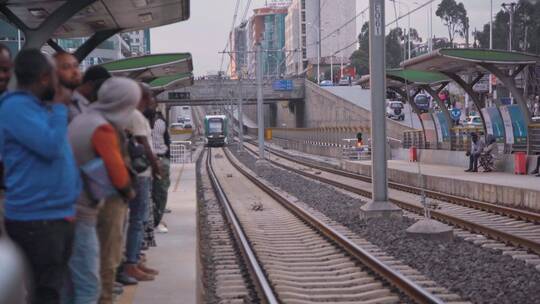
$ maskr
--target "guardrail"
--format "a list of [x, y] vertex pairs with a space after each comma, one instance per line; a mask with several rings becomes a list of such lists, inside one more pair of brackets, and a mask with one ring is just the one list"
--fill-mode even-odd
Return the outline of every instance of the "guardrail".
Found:
[[170, 159], [172, 164], [191, 163], [192, 161], [192, 141], [172, 141], [170, 145]]

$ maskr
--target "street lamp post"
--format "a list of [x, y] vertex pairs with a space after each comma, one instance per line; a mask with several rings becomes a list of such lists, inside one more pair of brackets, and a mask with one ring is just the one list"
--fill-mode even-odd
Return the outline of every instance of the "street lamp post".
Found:
[[513, 50], [513, 45], [512, 41], [513, 37], [514, 17], [516, 7], [516, 3], [514, 2], [510, 2], [512, 3], [504, 3], [501, 5], [509, 14], [509, 33], [508, 50], [511, 51]]
[[363, 218], [378, 217], [386, 217], [401, 214], [401, 210], [397, 207], [388, 201], [388, 191], [386, 150], [387, 146], [386, 139], [386, 127], [385, 108], [386, 86], [385, 47], [385, 0], [369, 0], [369, 10], [370, 14], [369, 25], [370, 76], [371, 100], [371, 146], [372, 168], [372, 200], [361, 207], [361, 215]]

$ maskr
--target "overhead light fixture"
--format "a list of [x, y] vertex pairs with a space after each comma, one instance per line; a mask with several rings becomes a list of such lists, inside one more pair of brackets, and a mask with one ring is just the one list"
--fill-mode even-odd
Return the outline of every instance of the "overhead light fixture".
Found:
[[152, 13], [150, 11], [149, 13], [139, 14], [139, 20], [143, 23], [147, 23], [152, 21], [153, 19]]
[[45, 9], [41, 8], [29, 8], [28, 10], [31, 15], [39, 19], [44, 19], [49, 15], [47, 11]]
[[132, 0], [133, 5], [137, 8], [140, 8], [148, 6], [148, 0]]

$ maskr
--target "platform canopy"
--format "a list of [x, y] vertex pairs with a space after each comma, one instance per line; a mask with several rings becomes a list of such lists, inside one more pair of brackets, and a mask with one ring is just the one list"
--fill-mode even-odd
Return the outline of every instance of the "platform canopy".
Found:
[[[400, 88], [407, 84], [412, 87], [423, 86], [430, 86], [452, 81], [448, 77], [441, 73], [433, 71], [426, 71], [395, 69], [390, 69], [386, 71], [387, 83], [387, 87], [392, 88]], [[365, 75], [361, 77], [358, 83], [364, 87], [369, 87], [370, 75]]]
[[[472, 99], [486, 128], [485, 122], [482, 111], [483, 103], [479, 95], [474, 91], [473, 87], [486, 74], [490, 73], [496, 76], [509, 91], [519, 105], [523, 114], [526, 128], [531, 120], [530, 110], [528, 108], [526, 99], [521, 90], [517, 88], [515, 80], [518, 75], [528, 66], [540, 63], [540, 57], [535, 55], [511, 51], [479, 49], [439, 49], [430, 53], [404, 61], [400, 65], [405, 69], [409, 69], [427, 71], [437, 71], [447, 76], [453, 81], [457, 83]], [[467, 75], [469, 79], [462, 77]]]
[[73, 12], [71, 17], [54, 31], [53, 35], [48, 38], [66, 38], [87, 37], [92, 35], [96, 32], [105, 30], [132, 31], [183, 21], [189, 18], [189, 0], [101, 0], [97, 1], [79, 0], [58, 1], [54, 0], [41, 0], [31, 1], [9, 0], [1, 3], [0, 8], [6, 20], [15, 23], [13, 17], [17, 18], [21, 26], [32, 29], [38, 28], [46, 22], [48, 18], [59, 12], [62, 7], [69, 2], [77, 2], [88, 5]]
[[495, 65], [500, 68], [511, 68], [516, 66], [534, 64], [540, 61], [540, 57], [534, 55], [516, 52], [497, 50], [475, 49], [439, 49], [430, 53], [413, 58], [402, 62], [401, 66], [405, 69], [409, 69], [427, 71], [433, 71], [459, 73], [477, 71], [480, 64], [485, 64]]
[[137, 57], [127, 58], [102, 64], [110, 73], [116, 76], [123, 76], [132, 78], [147, 82], [166, 76], [175, 76], [180, 74], [191, 73], [193, 69], [191, 53], [169, 53], [167, 54], [155, 54]]
[[76, 50], [74, 55], [81, 61], [94, 49], [105, 40], [118, 33], [145, 29], [169, 24], [187, 20], [190, 14], [190, 0], [53, 0], [34, 0], [30, 1], [16, 0], [1, 0], [0, 5], [0, 17], [12, 24], [22, 31], [25, 37], [24, 48], [41, 48], [46, 42], [57, 51], [63, 50], [54, 40], [60, 38], [71, 38], [88, 37], [83, 45]]
[[194, 79], [192, 73], [181, 73], [178, 74], [160, 77], [153, 80], [148, 83], [153, 90], [159, 92], [181, 88], [186, 87], [193, 85]]

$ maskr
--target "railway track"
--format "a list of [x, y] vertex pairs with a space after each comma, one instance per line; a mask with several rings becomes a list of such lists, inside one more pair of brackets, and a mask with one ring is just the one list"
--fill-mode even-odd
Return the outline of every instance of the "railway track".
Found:
[[[431, 210], [431, 217], [474, 233], [479, 233], [496, 240], [532, 251], [538, 255], [540, 251], [540, 215], [535, 213], [525, 211], [454, 196], [432, 191], [423, 190], [431, 200], [431, 205], [436, 208]], [[273, 149], [269, 149], [273, 156], [270, 160], [272, 164], [296, 173], [368, 198], [371, 198], [371, 181], [370, 177], [323, 166], [312, 162], [296, 158]], [[420, 203], [419, 195], [422, 189], [401, 184], [389, 182], [389, 200], [403, 209], [418, 214], [423, 214], [423, 207]], [[520, 254], [524, 260], [529, 261], [533, 264], [540, 262], [538, 256]], [[244, 145], [250, 153], [255, 153], [251, 144]], [[510, 246], [501, 250], [513, 250]]]
[[[321, 302], [344, 303], [397, 303], [413, 301], [419, 303], [466, 303], [457, 296], [440, 287], [409, 267], [397, 261], [366, 241], [358, 239], [354, 241], [310, 213], [293, 202], [291, 198], [258, 179], [255, 174], [230, 156], [228, 151], [220, 149], [215, 153], [208, 152], [206, 161], [207, 171], [217, 197], [222, 204], [227, 218], [241, 250], [261, 300], [267, 303], [312, 303]], [[424, 283], [425, 288], [408, 278], [407, 273]]]

